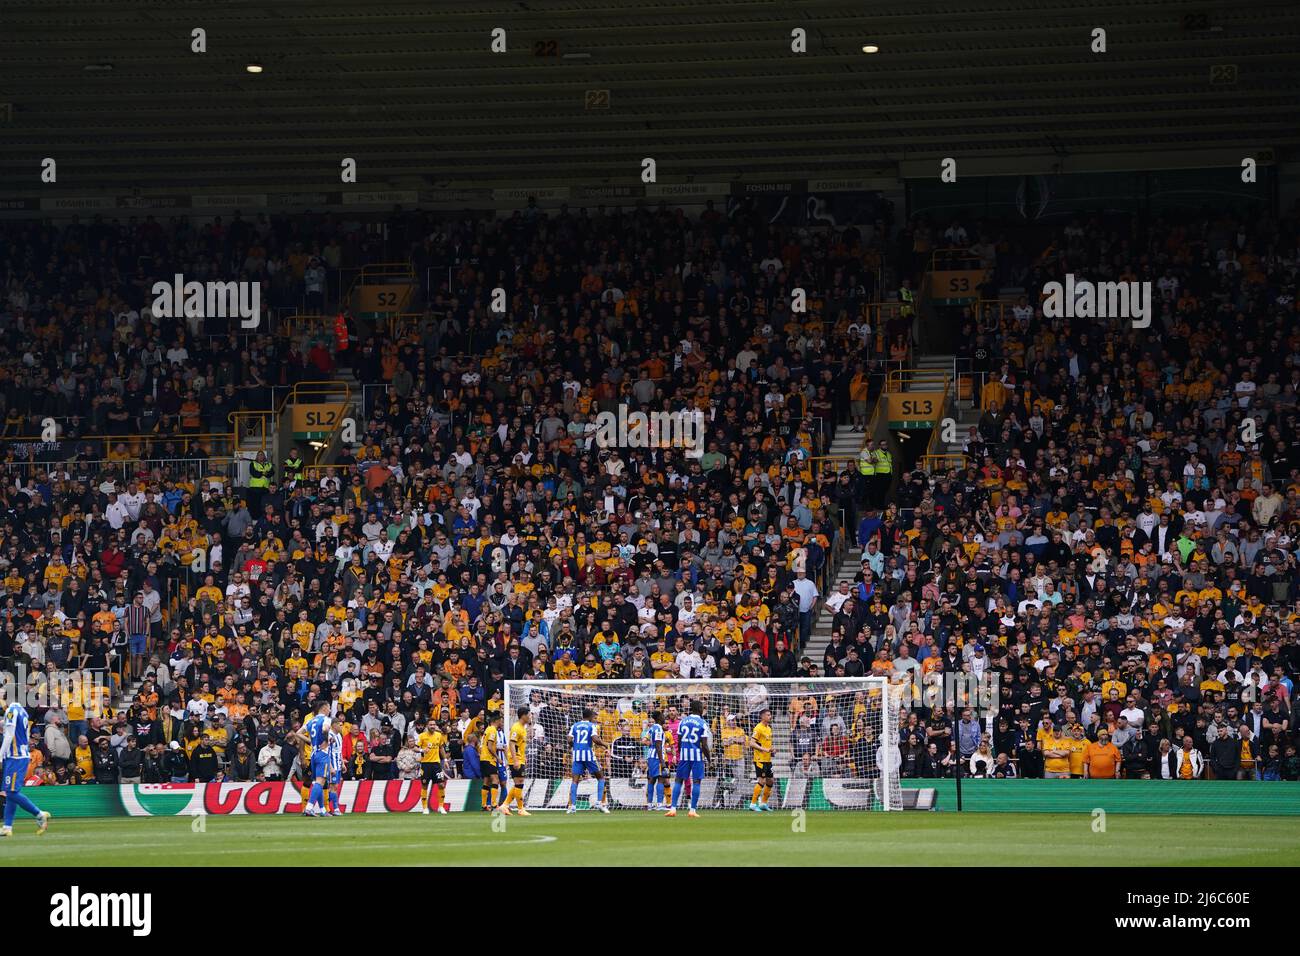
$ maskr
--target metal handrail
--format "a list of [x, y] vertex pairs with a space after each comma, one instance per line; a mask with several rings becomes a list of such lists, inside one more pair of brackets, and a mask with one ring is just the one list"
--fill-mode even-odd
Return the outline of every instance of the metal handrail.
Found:
[[806, 460], [806, 464], [813, 467], [813, 473], [817, 474], [820, 469], [815, 466], [825, 463], [841, 463], [846, 466], [851, 467], [857, 460], [857, 456], [841, 455], [821, 455], [817, 456], [811, 456]]
[[236, 436], [236, 446], [242, 446], [245, 440], [260, 430], [260, 437], [258, 441], [258, 450], [265, 451], [267, 447], [267, 420], [271, 413], [264, 411], [249, 411], [242, 410], [229, 413], [228, 417]]
[[[959, 387], [963, 378], [970, 381], [970, 394], [969, 399], [975, 407], [980, 407], [984, 387], [990, 377], [990, 373], [986, 371], [974, 371], [973, 362], [971, 358], [958, 356], [954, 360], [954, 368]], [[959, 391], [956, 398], [961, 399]]]
[[315, 324], [321, 324], [323, 335], [327, 330], [332, 336], [332, 327], [337, 316], [327, 316], [323, 314], [305, 314], [300, 313], [286, 317], [283, 321], [285, 327], [284, 336], [292, 341], [309, 326]]
[[950, 387], [952, 379], [951, 373], [945, 372], [941, 373], [936, 369], [909, 368], [891, 371], [886, 378], [884, 393], [895, 393], [907, 390], [907, 385], [919, 380], [924, 380], [937, 383], [939, 374], [943, 374], [943, 383], [945, 391]]
[[[261, 435], [259, 450], [265, 451], [267, 447], [268, 423], [277, 422], [288, 406], [301, 400], [303, 395], [315, 394], [323, 396], [343, 391], [345, 404], [351, 403], [351, 384], [341, 380], [309, 380], [297, 383], [290, 387], [278, 404], [271, 409], [257, 410], [243, 410], [232, 412], [228, 417], [240, 441], [260, 427]], [[275, 431], [273, 423], [268, 431]]]
[[923, 470], [928, 474], [932, 473], [947, 463], [946, 471], [955, 467], [958, 471], [966, 469], [969, 457], [964, 454], [946, 454], [928, 454], [921, 456], [918, 460]]
[[346, 295], [342, 297], [342, 301], [351, 307], [355, 293], [359, 287], [372, 283], [366, 280], [406, 277], [410, 283], [418, 287], [419, 281], [416, 273], [410, 261], [398, 263], [376, 263], [362, 266], [353, 281]]
[[872, 439], [874, 435], [883, 409], [886, 403], [886, 398], [887, 390], [883, 389], [878, 395], [870, 418], [867, 427], [864, 431], [864, 439], [862, 447], [866, 447], [866, 442]]
[[362, 284], [361, 280], [365, 278], [381, 278], [399, 276], [406, 276], [414, 279], [416, 274], [409, 260], [400, 262], [374, 263], [362, 265], [356, 282]]
[[[955, 269], [968, 268], [974, 270], [983, 268], [981, 257], [970, 252], [969, 248], [961, 247], [948, 247], [933, 250], [930, 258], [929, 271], [951, 271]], [[968, 263], [973, 262], [975, 266], [949, 265], [940, 266], [940, 260], [947, 262]]]

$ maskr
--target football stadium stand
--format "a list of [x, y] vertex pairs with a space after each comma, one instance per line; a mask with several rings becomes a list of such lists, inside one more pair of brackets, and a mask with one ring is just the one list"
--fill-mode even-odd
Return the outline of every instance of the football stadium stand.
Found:
[[[666, 207], [530, 210], [496, 218], [397, 214], [382, 233], [327, 215], [0, 223], [0, 413], [4, 424], [0, 532], [0, 655], [35, 700], [32, 784], [303, 779], [291, 733], [326, 699], [345, 715], [344, 777], [382, 780], [413, 772], [420, 733], [446, 732], [449, 778], [466, 773], [465, 745], [503, 705], [504, 680], [699, 679], [885, 676], [914, 684], [898, 741], [902, 777], [1299, 779], [1294, 682], [1300, 667], [1297, 220], [1207, 213], [1142, 222], [1084, 214], [1055, 229], [944, 219], [801, 230], [711, 208], [689, 216]], [[809, 695], [779, 721], [778, 749], [853, 774], [863, 729]], [[1044, 287], [1072, 275], [1152, 285], [1152, 320], [1045, 316]], [[156, 315], [153, 284], [185, 279], [260, 284], [261, 320]], [[636, 415], [698, 416], [703, 436], [637, 434]], [[991, 699], [932, 699], [928, 677], [972, 675]]]

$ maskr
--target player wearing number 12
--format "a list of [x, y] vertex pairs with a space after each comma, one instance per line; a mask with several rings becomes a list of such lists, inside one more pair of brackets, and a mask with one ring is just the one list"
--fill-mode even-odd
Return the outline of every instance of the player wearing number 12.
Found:
[[684, 781], [690, 780], [692, 784], [688, 817], [698, 817], [698, 804], [703, 780], [705, 765], [710, 755], [710, 730], [702, 715], [704, 708], [700, 700], [690, 702], [690, 713], [680, 723], [678, 729], [678, 762], [676, 776], [673, 784], [671, 805], [665, 815], [669, 817], [676, 816], [676, 807], [679, 802]]
[[589, 773], [597, 780], [597, 807], [603, 813], [609, 813], [609, 809], [605, 802], [605, 782], [603, 773], [595, 756], [594, 747], [605, 747], [595, 722], [596, 712], [591, 708], [586, 706], [583, 710], [583, 720], [572, 725], [569, 734], [572, 750], [572, 778], [570, 794], [570, 803], [566, 813], [575, 813], [577, 809], [577, 795], [579, 784], [584, 774]]
[[647, 809], [652, 811], [665, 809], [665, 787], [668, 776], [665, 758], [665, 731], [663, 725], [663, 715], [660, 710], [650, 712], [650, 718], [642, 732], [643, 754], [647, 769]]
[[340, 799], [343, 765], [343, 740], [342, 729], [343, 721], [341, 716], [335, 715], [331, 723], [328, 748], [329, 766], [328, 792], [329, 816], [341, 816]]

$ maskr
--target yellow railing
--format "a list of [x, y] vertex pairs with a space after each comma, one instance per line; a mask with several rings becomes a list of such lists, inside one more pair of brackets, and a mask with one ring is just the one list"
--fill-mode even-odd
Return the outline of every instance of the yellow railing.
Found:
[[924, 382], [937, 388], [941, 385], [946, 392], [951, 384], [951, 375], [938, 369], [926, 369], [909, 368], [893, 370], [887, 374], [884, 389], [885, 394], [907, 391], [909, 386]]
[[231, 412], [228, 417], [235, 435], [237, 447], [242, 447], [246, 441], [256, 440], [257, 450], [267, 450], [268, 431], [273, 432], [274, 426], [270, 419], [272, 413], [268, 411], [241, 411]]
[[983, 268], [981, 257], [972, 253], [968, 248], [956, 247], [949, 247], [934, 250], [931, 255], [929, 266], [929, 271], [975, 270]]
[[954, 468], [961, 470], [967, 466], [968, 460], [964, 454], [938, 454], [930, 455], [922, 455], [919, 461], [921, 468], [928, 473], [932, 474], [936, 471], [946, 471]]
[[305, 333], [315, 333], [323, 335], [333, 336], [333, 328], [336, 316], [295, 314], [281, 319], [281, 324], [284, 336], [292, 340]]
[[855, 465], [857, 460], [856, 456], [836, 455], [812, 456], [806, 461], [812, 468], [814, 475], [828, 470], [826, 466], [830, 466], [830, 470], [838, 471], [847, 469], [851, 470]]
[[403, 277], [415, 280], [415, 273], [409, 261], [399, 262], [377, 263], [364, 265], [353, 284], [353, 291], [358, 285], [371, 284], [375, 281]]
[[[404, 279], [413, 284], [419, 284], [414, 270], [409, 261], [397, 263], [377, 263], [363, 266], [352, 283], [343, 301], [352, 306], [357, 290], [366, 285], [385, 284], [395, 279]], [[405, 305], [404, 301], [398, 305]]]
[[[873, 439], [875, 434], [881, 413], [886, 403], [886, 394], [883, 390], [877, 397], [871, 416], [863, 434], [863, 441], [859, 451], [866, 446], [867, 442]], [[855, 456], [847, 459], [855, 463], [857, 459]], [[833, 460], [839, 456], [823, 456]]]
[[864, 434], [863, 448], [867, 441], [872, 439], [875, 433], [880, 417], [882, 410], [886, 404], [885, 393], [883, 390], [878, 396]]
[[[267, 450], [269, 436], [273, 435], [278, 421], [288, 406], [300, 401], [309, 401], [311, 397], [343, 393], [345, 405], [350, 404], [350, 386], [347, 382], [317, 380], [296, 383], [275, 408], [266, 410], [242, 411], [233, 412], [228, 416], [241, 443], [246, 439], [255, 435], [258, 437], [258, 450]], [[330, 433], [330, 440], [341, 425], [341, 419]]]

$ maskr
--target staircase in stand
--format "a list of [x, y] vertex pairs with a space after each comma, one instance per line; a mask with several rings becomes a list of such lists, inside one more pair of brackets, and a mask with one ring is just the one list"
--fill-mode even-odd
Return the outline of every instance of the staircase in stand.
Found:
[[958, 396], [951, 401], [957, 426], [956, 440], [950, 442], [938, 441], [934, 449], [936, 454], [963, 455], [963, 443], [971, 426], [977, 424], [980, 414], [977, 396], [961, 399], [957, 390], [955, 356], [948, 354], [918, 356], [916, 363], [919, 374], [907, 380], [905, 391], [942, 391], [945, 377], [952, 381], [954, 390]]
[[[801, 653], [818, 666], [824, 676], [833, 676], [826, 673], [822, 665], [825, 651], [830, 642], [834, 614], [823, 602], [814, 623], [811, 636], [808, 643]], [[856, 545], [856, 529], [846, 529], [846, 533], [854, 540], [837, 571], [829, 589], [829, 593], [837, 592], [840, 582], [845, 581], [852, 582], [856, 574], [860, 572], [862, 550]]]

